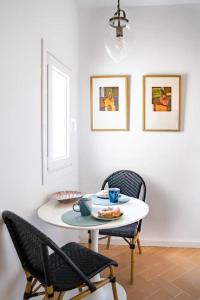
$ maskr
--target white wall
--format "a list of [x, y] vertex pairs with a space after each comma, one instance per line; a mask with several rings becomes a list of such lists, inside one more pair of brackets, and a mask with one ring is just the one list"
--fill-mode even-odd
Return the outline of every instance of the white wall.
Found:
[[[1, 103], [0, 114], [0, 152], [1, 162], [0, 185], [0, 213], [6, 209], [14, 211], [27, 219], [47, 233], [56, 241], [61, 244], [70, 240], [77, 240], [78, 233], [57, 229], [40, 221], [37, 216], [36, 210], [50, 193], [59, 190], [70, 188], [78, 188], [77, 132], [73, 132], [73, 165], [68, 170], [68, 175], [55, 181], [51, 186], [42, 186], [41, 156], [41, 38], [44, 38], [51, 52], [73, 70], [73, 77], [72, 118], [77, 118], [78, 40], [78, 14], [76, 5], [74, 0], [0, 0], [0, 99]], [[0, 223], [0, 299], [5, 300], [22, 299], [25, 279], [6, 229], [4, 225]]]
[[[115, 170], [122, 169], [131, 169], [142, 175], [147, 185], [147, 202], [150, 207], [150, 212], [144, 223], [142, 237], [146, 244], [200, 246], [200, 221], [199, 214], [200, 208], [199, 193], [200, 161], [199, 157], [200, 149], [200, 140], [199, 136], [200, 128], [199, 74], [200, 66], [200, 5], [185, 5], [187, 6], [152, 7], [140, 7], [127, 9], [127, 16], [131, 19], [132, 33], [131, 50], [128, 59], [119, 65], [113, 63], [105, 52], [103, 41], [104, 33], [103, 31], [108, 18], [112, 16], [114, 9], [102, 8], [87, 10], [81, 9], [80, 14], [80, 97], [80, 180], [81, 190], [85, 192], [93, 192], [99, 189], [104, 178]], [[143, 74], [182, 74], [182, 129], [181, 133], [153, 132], [142, 132], [142, 78]], [[89, 76], [94, 75], [106, 75], [110, 74], [127, 74], [131, 76], [130, 87], [130, 131], [124, 132], [91, 132], [90, 127], [90, 109]]]
[[[0, 155], [1, 159], [0, 188], [1, 193], [0, 204], [1, 211], [8, 209], [15, 211], [49, 234], [59, 245], [71, 239], [78, 240], [78, 233], [61, 230], [45, 224], [37, 218], [36, 210], [51, 192], [68, 188], [78, 188], [77, 133], [74, 132], [73, 143], [73, 164], [66, 177], [57, 181], [52, 186], [43, 186], [41, 182], [41, 51], [41, 38], [44, 37], [50, 50], [74, 71], [72, 118], [76, 119], [78, 109], [80, 105], [80, 183], [82, 192], [92, 192], [98, 190], [105, 176], [117, 169], [127, 168], [135, 170], [143, 176], [147, 184], [147, 201], [150, 206], [150, 213], [144, 223], [143, 238], [147, 243], [173, 242], [194, 245], [200, 245], [199, 197], [198, 182], [200, 170], [199, 152], [200, 148], [199, 132], [200, 128], [199, 113], [200, 109], [199, 92], [200, 48], [200, 6], [147, 7], [128, 9], [132, 25], [132, 34], [131, 55], [123, 64], [115, 65], [106, 55], [103, 43], [103, 29], [106, 21], [113, 13], [112, 9], [80, 10], [80, 54], [78, 58], [78, 18], [75, 0], [40, 0], [36, 1], [26, 0], [0, 0], [0, 97], [1, 101], [0, 118]], [[142, 133], [142, 75], [149, 73], [171, 73], [183, 75], [183, 126], [181, 133]], [[131, 86], [130, 93], [131, 107], [130, 132], [90, 132], [89, 91], [89, 76], [98, 74], [131, 74]], [[20, 299], [25, 280], [8, 234], [4, 225], [0, 223], [0, 298], [6, 300]], [[78, 86], [78, 61], [80, 57], [80, 86]], [[79, 93], [79, 106], [77, 101]]]

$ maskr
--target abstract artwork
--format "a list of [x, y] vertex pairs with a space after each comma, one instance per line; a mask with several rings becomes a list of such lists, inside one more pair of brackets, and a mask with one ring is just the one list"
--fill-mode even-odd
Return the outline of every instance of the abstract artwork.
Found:
[[99, 89], [100, 98], [99, 96], [100, 111], [118, 111], [119, 109], [119, 88], [117, 87], [100, 87]]

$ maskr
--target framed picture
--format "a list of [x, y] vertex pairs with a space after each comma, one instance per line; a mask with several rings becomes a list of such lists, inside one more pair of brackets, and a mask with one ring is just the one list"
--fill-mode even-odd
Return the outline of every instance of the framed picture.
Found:
[[90, 88], [91, 110], [91, 129], [95, 131], [112, 130], [129, 130], [129, 117], [128, 86], [128, 75], [114, 76], [92, 76], [90, 79]]
[[147, 75], [143, 77], [143, 130], [148, 131], [180, 131], [181, 113], [181, 76], [177, 75]]

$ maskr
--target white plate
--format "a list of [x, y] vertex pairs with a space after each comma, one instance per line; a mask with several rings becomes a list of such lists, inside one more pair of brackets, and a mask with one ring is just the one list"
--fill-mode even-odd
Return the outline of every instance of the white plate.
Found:
[[102, 192], [98, 192], [97, 194], [96, 192], [96, 196], [103, 199], [108, 199], [109, 198], [108, 193], [106, 196], [102, 196], [101, 193]]
[[101, 217], [99, 216], [97, 211], [95, 212], [93, 212], [92, 215], [95, 219], [103, 220], [108, 221], [112, 221], [120, 219], [123, 215], [123, 211], [119, 217], [109, 218]]
[[[99, 191], [97, 194], [96, 192], [96, 196], [99, 198], [105, 199], [109, 199], [109, 195], [105, 196], [102, 196]], [[121, 197], [121, 194], [119, 194], [119, 197]]]

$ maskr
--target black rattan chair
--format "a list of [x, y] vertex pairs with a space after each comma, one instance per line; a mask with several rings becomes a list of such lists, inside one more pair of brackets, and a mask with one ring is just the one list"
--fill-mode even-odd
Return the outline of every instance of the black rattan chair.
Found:
[[[2, 215], [4, 221], [7, 226], [9, 232], [26, 275], [27, 281], [23, 299], [29, 299], [36, 296], [44, 295], [43, 299], [62, 300], [65, 292], [77, 288], [79, 288], [78, 294], [70, 299], [74, 300], [83, 298], [109, 282], [112, 284], [113, 295], [114, 299], [118, 299], [117, 294], [113, 266], [117, 266], [116, 262], [104, 256], [73, 242], [67, 244], [61, 248], [60, 248], [49, 238], [25, 220], [13, 213], [5, 210]], [[107, 278], [95, 283], [89, 280], [94, 276], [103, 270], [108, 267], [110, 270], [109, 275]], [[49, 254], [49, 249], [51, 249], [52, 254]]]
[[[106, 178], [103, 184], [101, 189], [104, 190], [107, 184], [109, 188], [115, 187], [120, 188], [120, 193], [124, 194], [131, 197], [138, 198], [145, 201], [146, 193], [146, 186], [144, 181], [141, 176], [134, 172], [129, 170], [121, 170], [116, 172], [115, 172]], [[126, 226], [110, 229], [100, 230], [99, 233], [100, 235], [104, 235], [105, 237], [99, 239], [108, 238], [107, 245], [107, 249], [109, 249], [111, 238], [111, 236], [122, 237], [128, 244], [131, 250], [131, 269], [130, 280], [131, 284], [133, 283], [134, 273], [134, 252], [135, 246], [137, 243], [139, 250], [140, 255], [142, 251], [139, 238], [139, 234], [141, 230], [142, 220], [140, 221]], [[89, 243], [91, 240], [89, 237]]]

